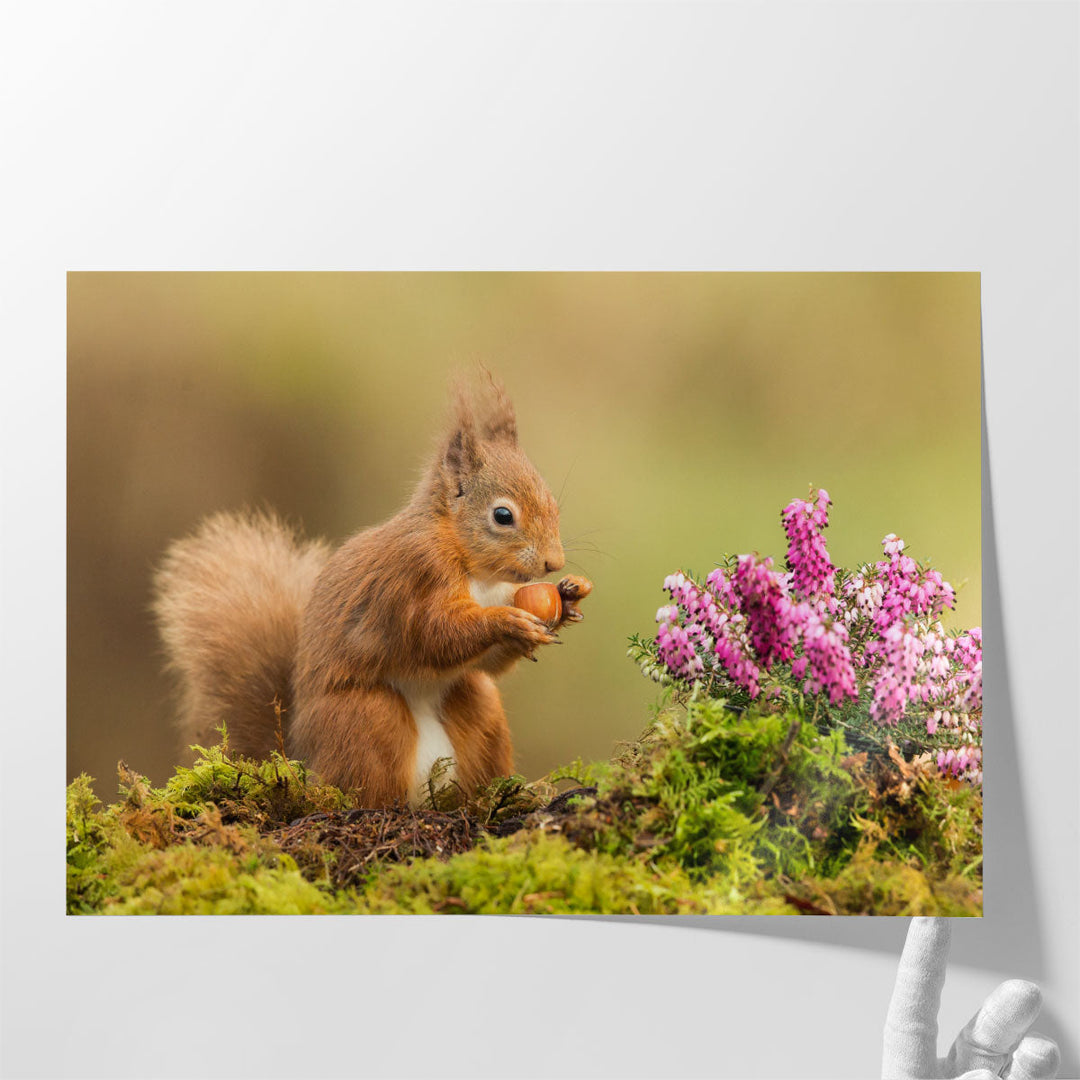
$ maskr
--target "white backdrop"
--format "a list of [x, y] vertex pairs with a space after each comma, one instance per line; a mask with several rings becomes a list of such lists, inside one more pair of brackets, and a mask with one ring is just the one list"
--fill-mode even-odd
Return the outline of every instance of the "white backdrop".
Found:
[[1063, 1044], [1065, 1076], [1079, 1074], [1077, 707], [1078, 12], [1075, 4], [384, 3], [8, 4], [0, 37], [3, 355], [3, 1068], [5, 1076], [874, 1076], [879, 1063], [881, 1022], [907, 920], [430, 918], [93, 920], [63, 916], [65, 271], [77, 269], [954, 269], [982, 271], [984, 344], [984, 618], [986, 649], [986, 917], [957, 925], [941, 1024], [950, 1037], [1002, 976], [1031, 976], [1045, 988], [1045, 1029]]

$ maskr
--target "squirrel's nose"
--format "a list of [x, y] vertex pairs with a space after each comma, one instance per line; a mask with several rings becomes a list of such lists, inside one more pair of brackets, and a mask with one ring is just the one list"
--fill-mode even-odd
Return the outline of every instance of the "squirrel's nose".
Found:
[[565, 564], [565, 558], [561, 548], [556, 552], [552, 552], [547, 555], [545, 559], [545, 574], [553, 573], [562, 569]]

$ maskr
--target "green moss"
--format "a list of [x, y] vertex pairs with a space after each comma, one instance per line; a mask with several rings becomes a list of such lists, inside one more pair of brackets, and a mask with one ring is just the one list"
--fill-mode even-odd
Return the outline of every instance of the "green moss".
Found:
[[102, 909], [105, 914], [316, 914], [345, 910], [346, 905], [304, 879], [287, 856], [278, 856], [279, 866], [269, 867], [257, 856], [239, 858], [229, 850], [184, 843], [159, 851], [147, 851], [117, 875], [116, 892]]
[[255, 823], [286, 822], [314, 813], [348, 809], [355, 804], [339, 789], [311, 782], [302, 762], [288, 759], [275, 751], [267, 761], [255, 761], [229, 755], [226, 745], [207, 748], [194, 746], [198, 758], [192, 767], [178, 767], [161, 792], [147, 791], [144, 796], [170, 806], [181, 816], [195, 816], [209, 803], [218, 806], [229, 819]]
[[789, 895], [810, 902], [827, 914], [901, 916], [939, 915], [944, 916], [968, 916], [981, 914], [981, 890], [973, 894], [971, 882], [957, 875], [947, 875], [944, 879], [931, 880], [917, 862], [903, 862], [897, 859], [877, 859], [868, 851], [861, 851], [835, 878], [792, 884]]
[[569, 828], [579, 843], [615, 854], [649, 849], [656, 858], [670, 858], [700, 881], [721, 873], [741, 885], [767, 874], [796, 875], [837, 865], [842, 859], [843, 844], [855, 835], [846, 815], [854, 799], [855, 783], [843, 764], [846, 748], [841, 733], [822, 734], [794, 712], [731, 711], [722, 702], [704, 701], [664, 712], [640, 741], [625, 748], [613, 767], [598, 776], [596, 801]]
[[[198, 914], [259, 913], [316, 913], [340, 909], [340, 903], [302, 878], [294, 861], [249, 825], [227, 824], [217, 803], [193, 800], [192, 776], [199, 778], [211, 766], [217, 781], [228, 775], [250, 777], [250, 762], [227, 762], [217, 747], [193, 769], [181, 769], [165, 789], [152, 789], [146, 780], [120, 764], [121, 802], [103, 808], [93, 793], [90, 778], [82, 774], [69, 786], [67, 795], [68, 913]], [[251, 803], [244, 803], [240, 818], [259, 818], [266, 813], [266, 787], [250, 783]], [[308, 805], [295, 799], [279, 805], [291, 809]], [[233, 793], [224, 803], [236, 810], [236, 797]], [[345, 797], [337, 791], [335, 802]], [[259, 769], [273, 769], [270, 762]]]
[[537, 832], [486, 841], [481, 847], [443, 863], [429, 859], [393, 868], [376, 878], [361, 894], [361, 909], [371, 912], [435, 913], [439, 912], [563, 914], [572, 913], [643, 914], [763, 914], [792, 912], [781, 899], [746, 896], [732, 887], [721, 889], [694, 882], [679, 868], [661, 868], [641, 859], [620, 859], [607, 854], [576, 849], [563, 837]]
[[103, 817], [96, 811], [100, 804], [92, 789], [92, 778], [82, 773], [67, 788], [66, 831], [67, 871], [67, 910], [69, 914], [96, 910], [102, 901], [105, 890], [102, 859], [110, 844]]
[[201, 750], [199, 760], [158, 788], [121, 765], [121, 800], [102, 808], [84, 775], [68, 789], [68, 910], [72, 912], [151, 913], [486, 912], [674, 914], [678, 913], [981, 914], [981, 792], [942, 778], [926, 756], [907, 759], [893, 746], [851, 753], [841, 729], [821, 728], [795, 704], [745, 705], [693, 700], [664, 707], [641, 738], [623, 746], [609, 763], [575, 763], [538, 782], [505, 777], [451, 810], [441, 793], [426, 810], [362, 810], [342, 791], [313, 783], [299, 764], [276, 755], [265, 763], [233, 758], [224, 746]]

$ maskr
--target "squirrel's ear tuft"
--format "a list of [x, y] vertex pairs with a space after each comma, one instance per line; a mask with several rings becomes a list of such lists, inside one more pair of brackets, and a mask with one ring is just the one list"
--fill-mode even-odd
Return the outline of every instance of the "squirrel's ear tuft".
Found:
[[487, 398], [482, 427], [483, 436], [490, 441], [502, 441], [513, 445], [517, 445], [517, 431], [515, 409], [504, 387], [491, 373], [487, 368], [481, 365], [481, 370], [486, 386]]
[[443, 477], [446, 493], [451, 499], [463, 495], [468, 487], [468, 481], [478, 470], [483, 462], [472, 414], [466, 399], [459, 395], [455, 422], [443, 446], [439, 470]]
[[456, 475], [463, 475], [473, 472], [480, 461], [475, 434], [471, 428], [462, 426], [456, 429], [451, 435], [447, 443], [444, 456], [445, 463], [452, 473]]

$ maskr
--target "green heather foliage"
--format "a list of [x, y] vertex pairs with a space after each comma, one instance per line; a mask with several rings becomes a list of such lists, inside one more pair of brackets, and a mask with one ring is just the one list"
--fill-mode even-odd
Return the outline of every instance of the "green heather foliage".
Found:
[[894, 746], [851, 750], [840, 728], [824, 729], [796, 705], [766, 708], [693, 698], [669, 701], [638, 740], [623, 745], [608, 763], [574, 763], [533, 784], [517, 776], [496, 781], [468, 803], [452, 799], [422, 810], [364, 810], [339, 790], [313, 782], [300, 763], [276, 755], [266, 763], [234, 758], [224, 746], [201, 749], [195, 766], [179, 769], [161, 789], [120, 765], [120, 800], [103, 808], [83, 775], [68, 787], [68, 911], [72, 913], [454, 913], [981, 914], [981, 790], [942, 775], [929, 754], [908, 759]]

